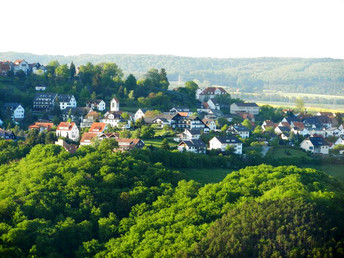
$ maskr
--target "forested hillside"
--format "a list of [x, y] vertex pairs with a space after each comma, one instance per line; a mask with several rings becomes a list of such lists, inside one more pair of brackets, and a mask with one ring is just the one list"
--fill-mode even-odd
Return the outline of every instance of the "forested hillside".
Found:
[[[184, 181], [181, 173], [166, 168], [159, 162], [154, 164], [138, 151], [131, 153], [112, 153], [112, 141], [103, 140], [99, 145], [82, 147], [73, 156], [55, 145], [36, 145], [25, 158], [0, 166], [0, 257], [94, 257], [127, 257], [226, 256], [238, 257], [257, 256], [343, 256], [344, 241], [343, 208], [343, 185], [332, 177], [312, 169], [301, 169], [294, 166], [275, 167], [266, 165], [246, 168], [228, 175], [222, 182], [203, 186], [193, 181]], [[187, 161], [197, 163], [197, 154], [189, 154]], [[176, 158], [175, 154], [166, 152], [166, 159]]]
[[266, 58], [226, 59], [204, 58], [197, 58], [170, 56], [144, 55], [90, 55], [68, 56], [36, 55], [25, 53], [17, 53], [7, 52], [5, 53], [0, 53], [0, 60], [8, 59], [10, 60], [21, 59], [25, 59], [30, 62], [39, 62], [43, 64], [47, 64], [53, 60], [68, 64], [73, 62], [78, 65], [86, 64], [88, 62], [96, 63], [105, 62], [114, 62], [127, 74], [132, 73], [136, 76], [143, 74], [152, 67], [165, 68], [168, 73], [169, 81], [177, 81], [180, 75], [183, 81], [188, 81], [196, 79], [205, 85], [213, 84], [227, 86], [233, 89], [238, 89], [243, 92], [258, 92], [264, 90], [278, 90], [288, 92], [317, 93], [321, 94], [344, 95], [344, 60], [326, 58], [318, 59], [292, 58]]

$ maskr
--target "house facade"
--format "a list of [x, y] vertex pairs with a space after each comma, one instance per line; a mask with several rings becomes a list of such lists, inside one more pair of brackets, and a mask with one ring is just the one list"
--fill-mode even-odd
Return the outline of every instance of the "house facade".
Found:
[[70, 107], [72, 108], [77, 107], [77, 103], [75, 98], [74, 95], [60, 94], [59, 94], [57, 98], [59, 98], [58, 99], [60, 110], [63, 110]]
[[224, 151], [228, 148], [233, 148], [235, 154], [242, 154], [242, 143], [237, 137], [233, 136], [228, 136], [224, 137], [213, 137], [209, 142], [209, 149], [212, 150], [219, 150]]
[[5, 103], [4, 108], [4, 112], [6, 113], [10, 113], [12, 119], [24, 119], [25, 117], [25, 110], [21, 104], [17, 103]]
[[205, 154], [206, 152], [206, 145], [202, 140], [198, 139], [194, 139], [192, 140], [184, 140], [179, 143], [177, 148], [180, 152], [187, 151], [187, 152], [200, 153]]
[[243, 112], [248, 113], [255, 115], [259, 114], [259, 106], [255, 103], [232, 103], [230, 107], [230, 112], [231, 114], [235, 114]]
[[328, 143], [323, 137], [319, 136], [315, 136], [313, 137], [309, 137], [309, 138], [302, 141], [300, 145], [301, 148], [308, 152], [310, 152], [316, 154], [329, 154], [329, 147], [330, 147]]
[[200, 92], [196, 92], [196, 99], [198, 99], [201, 101], [206, 101], [210, 99], [214, 98], [217, 96], [225, 95], [228, 94], [223, 88], [219, 87], [209, 87]]
[[120, 104], [119, 100], [115, 97], [110, 101], [110, 111], [112, 112], [116, 112], [120, 110]]
[[90, 100], [92, 101], [87, 101], [86, 103], [86, 107], [91, 108], [94, 110], [97, 109], [99, 111], [104, 111], [106, 109], [106, 105], [105, 101], [101, 100]]
[[75, 123], [73, 122], [61, 122], [58, 126], [56, 130], [56, 136], [59, 137], [65, 137], [70, 139], [74, 141], [77, 141], [79, 138], [79, 130]]

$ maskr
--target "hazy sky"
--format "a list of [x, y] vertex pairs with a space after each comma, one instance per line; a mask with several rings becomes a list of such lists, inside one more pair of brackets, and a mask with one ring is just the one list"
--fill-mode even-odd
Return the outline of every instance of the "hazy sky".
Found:
[[266, 56], [295, 57], [321, 57], [344, 58], [344, 0], [228, 0], [128, 0], [124, 1], [88, 0], [48, 0], [17, 1], [3, 0], [0, 6], [0, 15], [2, 23], [0, 34], [0, 52], [6, 51], [27, 52], [39, 54], [60, 54], [65, 55], [88, 54], [159, 54], [200, 57], [257, 57]]

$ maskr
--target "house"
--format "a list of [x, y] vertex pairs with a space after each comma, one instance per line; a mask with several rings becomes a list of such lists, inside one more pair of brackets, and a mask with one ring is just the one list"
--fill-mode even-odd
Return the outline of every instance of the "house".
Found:
[[133, 139], [123, 138], [119, 138], [115, 140], [118, 142], [118, 150], [121, 151], [128, 151], [135, 148], [143, 148], [145, 145], [143, 141], [139, 139]]
[[[104, 118], [100, 120], [100, 122], [105, 123], [111, 126], [112, 127], [117, 127], [121, 126], [123, 128], [129, 129], [131, 125], [131, 124], [130, 120], [127, 121], [122, 118], [121, 115], [122, 112], [119, 111], [115, 112], [110, 111], [105, 114]], [[121, 122], [122, 124], [122, 125], [120, 124]]]
[[206, 127], [206, 126], [199, 117], [195, 116], [189, 116], [191, 117], [182, 116], [179, 112], [178, 114], [174, 116], [172, 121], [171, 126], [173, 128], [177, 128], [200, 129], [205, 129]]
[[326, 128], [331, 128], [333, 126], [332, 123], [332, 119], [325, 115], [320, 115], [322, 116], [317, 116], [315, 117], [321, 125], [322, 126]]
[[60, 110], [63, 110], [69, 107], [77, 107], [77, 103], [75, 98], [74, 95], [64, 94], [59, 94], [57, 98], [59, 98], [58, 99]]
[[94, 122], [91, 126], [89, 130], [89, 133], [93, 133], [97, 134], [97, 136], [101, 135], [107, 128], [107, 124], [105, 123]]
[[206, 119], [202, 119], [202, 121], [211, 131], [215, 131], [216, 129], [216, 120], [212, 119], [208, 119], [204, 118]]
[[339, 136], [341, 132], [338, 128], [332, 127], [328, 128], [325, 128], [325, 137], [335, 136]]
[[119, 111], [119, 107], [120, 103], [118, 99], [115, 97], [110, 101], [110, 110], [111, 112], [115, 112]]
[[59, 137], [65, 137], [70, 139], [74, 141], [77, 141], [79, 138], [79, 130], [75, 123], [73, 122], [61, 122], [58, 126], [56, 130], [56, 136]]
[[273, 130], [276, 126], [276, 125], [273, 121], [269, 120], [265, 120], [262, 124], [262, 126], [261, 126], [264, 131], [265, 131], [269, 128], [273, 128]]
[[344, 145], [344, 136], [341, 136], [341, 138], [340, 136], [334, 144], [333, 147], [339, 145]]
[[[90, 108], [86, 107], [73, 107], [75, 108], [70, 107], [61, 111], [62, 117], [62, 119], [66, 121], [66, 120], [71, 119], [72, 122], [76, 122], [78, 124], [83, 121], [84, 117], [92, 111], [94, 111]], [[92, 125], [90, 124], [88, 127], [89, 127]], [[91, 124], [93, 122], [92, 120]]]
[[201, 129], [185, 129], [184, 132], [178, 135], [180, 137], [176, 137], [174, 140], [176, 141], [187, 140], [197, 140], [201, 137], [202, 131]]
[[172, 114], [176, 114], [180, 112], [190, 112], [190, 109], [185, 107], [174, 107], [170, 109], [169, 113], [172, 115]]
[[25, 115], [25, 110], [21, 104], [17, 103], [5, 103], [3, 109], [5, 114], [9, 114], [12, 119], [24, 119]]
[[340, 130], [340, 135], [344, 135], [344, 124], [340, 124], [342, 125], [339, 125], [338, 129]]
[[289, 135], [290, 131], [290, 128], [286, 126], [277, 126], [274, 131], [277, 135], [282, 135], [280, 134], [288, 133]]
[[242, 125], [234, 125], [232, 126], [231, 126], [227, 129], [227, 133], [233, 134], [235, 135], [239, 135], [241, 138], [246, 139], [244, 138], [249, 138], [250, 134], [250, 130], [246, 127]]
[[310, 133], [306, 128], [303, 122], [292, 122], [291, 125], [291, 132], [293, 132], [295, 134], [300, 135], [304, 137], [308, 135], [310, 135]]
[[179, 143], [177, 149], [181, 152], [186, 151], [196, 153], [201, 153], [205, 154], [206, 152], [206, 145], [202, 140], [198, 139], [194, 139], [192, 140], [184, 140]]
[[173, 124], [173, 118], [177, 115], [175, 114], [161, 114], [159, 115], [155, 118], [152, 120], [153, 125], [154, 124], [158, 124], [162, 128], [166, 125], [171, 126], [172, 122]]
[[92, 140], [97, 138], [97, 134], [95, 133], [84, 132], [82, 136], [80, 142], [80, 146], [89, 145], [92, 143]]
[[300, 147], [306, 151], [309, 152], [316, 154], [329, 154], [329, 144], [323, 137], [319, 136], [314, 136], [306, 139], [301, 142]]
[[230, 113], [232, 114], [236, 114], [241, 112], [248, 113], [255, 115], [259, 114], [259, 106], [255, 103], [232, 103], [230, 107]]
[[143, 119], [145, 116], [145, 114], [148, 110], [144, 108], [139, 108], [136, 112], [134, 116], [134, 122], [135, 122], [140, 119]]
[[54, 125], [53, 123], [47, 122], [35, 122], [34, 124], [29, 126], [29, 128], [30, 130], [35, 129], [40, 131], [38, 132], [48, 131], [52, 130], [51, 129]]
[[119, 138], [119, 133], [103, 133], [98, 136], [98, 137], [100, 140], [107, 139], [119, 139], [120, 137]]
[[36, 93], [33, 102], [33, 110], [36, 111], [48, 111], [54, 109], [56, 100], [58, 95], [59, 94], [53, 93]]
[[103, 100], [99, 100], [99, 99], [97, 100], [91, 100], [86, 102], [86, 107], [91, 108], [94, 110], [97, 109], [99, 111], [104, 111], [106, 108], [106, 104]]
[[214, 98], [210, 98], [206, 103], [207, 103], [210, 109], [219, 110], [220, 110], [220, 105], [218, 101], [216, 101], [218, 100]]
[[12, 71], [12, 66], [13, 66], [12, 62], [8, 61], [4, 61], [0, 62], [0, 76], [6, 76], [9, 71]]
[[213, 137], [209, 142], [209, 149], [212, 150], [218, 150], [225, 151], [229, 148], [233, 148], [235, 154], [242, 154], [242, 143], [237, 137], [233, 136], [228, 136], [224, 137]]
[[4, 126], [3, 125], [3, 122], [0, 118], [0, 127]]
[[39, 75], [43, 75], [46, 71], [47, 73], [47, 71], [46, 67], [42, 65], [39, 63], [33, 63], [29, 65], [30, 69], [30, 71], [34, 74]]
[[228, 94], [223, 88], [219, 87], [208, 87], [201, 92], [200, 93], [196, 92], [196, 99], [198, 99], [203, 102], [216, 97], [217, 96], [225, 95]]
[[82, 128], [91, 127], [91, 125], [95, 122], [99, 121], [100, 117], [100, 113], [96, 112], [91, 109], [89, 113], [87, 113], [87, 114], [84, 118], [80, 124], [81, 129]]
[[17, 140], [17, 138], [13, 131], [8, 130], [4, 130], [0, 128], [0, 139], [9, 140]]
[[19, 60], [14, 61], [13, 66], [13, 70], [15, 74], [19, 71], [23, 71], [26, 75], [29, 73], [30, 69], [28, 62], [24, 61], [26, 60], [21, 59]]
[[76, 144], [70, 144], [66, 143], [63, 139], [57, 139], [59, 140], [55, 142], [55, 145], [58, 145], [62, 147], [68, 152], [72, 154], [75, 153], [78, 147]]

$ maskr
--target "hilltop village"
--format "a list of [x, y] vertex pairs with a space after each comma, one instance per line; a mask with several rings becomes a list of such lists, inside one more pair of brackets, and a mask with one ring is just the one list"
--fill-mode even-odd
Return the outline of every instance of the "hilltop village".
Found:
[[[54, 143], [62, 146], [69, 152], [74, 152], [81, 146], [95, 144], [105, 139], [113, 139], [118, 143], [114, 151], [128, 151], [135, 148], [156, 147], [183, 152], [189, 152], [205, 154], [214, 151], [218, 153], [244, 155], [254, 152], [265, 157], [271, 146], [286, 146], [302, 150], [308, 153], [324, 155], [333, 154], [344, 154], [344, 126], [342, 118], [343, 114], [326, 112], [307, 113], [303, 110], [275, 109], [270, 106], [259, 106], [255, 103], [247, 103], [239, 99], [232, 99], [223, 87], [209, 87], [202, 89], [193, 82], [187, 82], [185, 88], [176, 89], [181, 93], [186, 92], [194, 99], [194, 106], [186, 105], [181, 101], [169, 109], [150, 108], [146, 103], [152, 92], [146, 98], [138, 97], [139, 107], [129, 106], [126, 100], [126, 106], [122, 110], [120, 98], [124, 99], [120, 92], [112, 93], [110, 101], [103, 99], [98, 99], [95, 91], [89, 99], [82, 100], [85, 105], [80, 106], [76, 96], [52, 91], [53, 87], [39, 84], [34, 87], [34, 95], [30, 106], [25, 107], [21, 102], [3, 102], [0, 120], [0, 138], [7, 140], [27, 140], [27, 138], [41, 138], [42, 133], [49, 143]], [[37, 63], [30, 64], [24, 60], [18, 60], [14, 62], [6, 61], [0, 62], [0, 73], [3, 78], [17, 78], [35, 76], [45, 76], [50, 68]], [[23, 128], [27, 110], [38, 119]], [[83, 68], [77, 67], [73, 73], [73, 81], [82, 78]], [[57, 77], [61, 66], [57, 66], [54, 71]], [[71, 68], [64, 65], [64, 72], [69, 73]], [[177, 90], [167, 90], [168, 84], [164, 91], [172, 92]], [[166, 75], [163, 83], [168, 83]], [[44, 139], [38, 143], [47, 143]]]

